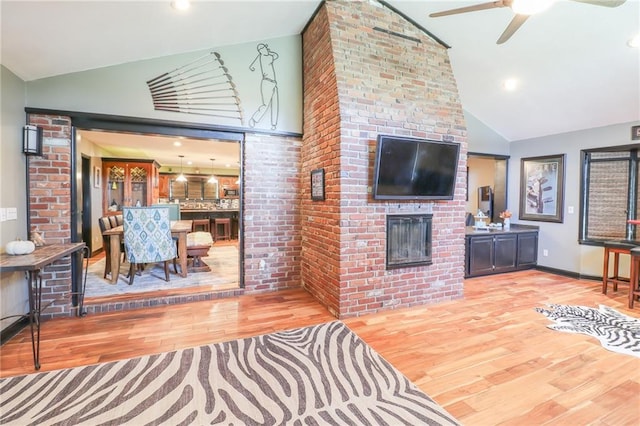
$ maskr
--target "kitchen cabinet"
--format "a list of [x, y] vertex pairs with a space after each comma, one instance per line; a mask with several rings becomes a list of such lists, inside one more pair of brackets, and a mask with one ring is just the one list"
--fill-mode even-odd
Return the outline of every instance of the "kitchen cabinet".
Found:
[[102, 158], [103, 178], [103, 211], [105, 215], [120, 214], [123, 206], [148, 206], [157, 202], [159, 193], [159, 164], [153, 160], [123, 159], [115, 158]]
[[169, 199], [170, 197], [170, 185], [171, 175], [165, 174], [160, 174], [159, 177], [159, 198], [164, 198]]
[[217, 176], [219, 188], [219, 198], [233, 198], [239, 196], [239, 184], [235, 182], [237, 182], [239, 178], [238, 176]]
[[500, 231], [476, 231], [470, 227], [466, 237], [466, 265], [465, 276], [469, 277], [507, 272], [534, 267], [537, 263], [537, 250], [538, 230], [532, 227], [519, 228], [513, 225], [512, 230]]

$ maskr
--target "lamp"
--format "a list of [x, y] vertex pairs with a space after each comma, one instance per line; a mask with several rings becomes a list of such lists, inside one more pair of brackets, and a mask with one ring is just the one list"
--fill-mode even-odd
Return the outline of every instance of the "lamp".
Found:
[[214, 172], [214, 161], [215, 159], [211, 158], [213, 159], [210, 159], [212, 163], [212, 174], [207, 183], [213, 184], [218, 183], [218, 181], [215, 177]]
[[184, 156], [183, 155], [179, 155], [180, 158], [181, 170], [180, 174], [176, 179], [177, 182], [186, 182], [187, 180], [183, 173], [183, 169], [182, 160]]
[[41, 156], [43, 149], [43, 128], [33, 125], [25, 125], [23, 128], [23, 153], [26, 155], [36, 155]]

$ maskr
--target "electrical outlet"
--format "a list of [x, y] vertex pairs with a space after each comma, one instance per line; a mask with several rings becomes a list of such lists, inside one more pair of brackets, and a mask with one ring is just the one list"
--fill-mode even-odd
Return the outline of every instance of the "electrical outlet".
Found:
[[548, 251], [547, 249], [543, 249], [543, 256], [547, 257], [548, 255]]
[[572, 206], [568, 206], [567, 209], [568, 214], [574, 214], [574, 207]]

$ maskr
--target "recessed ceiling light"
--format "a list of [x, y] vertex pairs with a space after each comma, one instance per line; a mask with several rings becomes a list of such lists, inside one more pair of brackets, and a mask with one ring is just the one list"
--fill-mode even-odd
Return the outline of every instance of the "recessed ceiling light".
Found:
[[503, 88], [508, 91], [514, 91], [518, 86], [518, 80], [514, 78], [508, 78], [510, 79], [506, 79], [503, 83]]
[[174, 146], [179, 147], [182, 145], [180, 141], [174, 141], [173, 144]]
[[190, 8], [191, 2], [188, 0], [175, 0], [171, 2], [171, 7], [177, 10], [182, 11], [186, 10]]
[[634, 37], [629, 40], [628, 41], [627, 43], [629, 47], [636, 48], [640, 47], [640, 34], [636, 34]]
[[187, 161], [188, 166], [189, 165], [192, 165], [194, 163], [191, 161]]

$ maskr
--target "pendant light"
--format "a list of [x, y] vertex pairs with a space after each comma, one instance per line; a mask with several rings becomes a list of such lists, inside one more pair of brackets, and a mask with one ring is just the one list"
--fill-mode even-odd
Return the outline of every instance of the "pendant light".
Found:
[[212, 166], [212, 174], [208, 181], [207, 182], [211, 184], [217, 184], [218, 182], [214, 174], [214, 160], [216, 159], [211, 158]]
[[180, 159], [181, 169], [180, 174], [176, 179], [177, 182], [186, 182], [187, 180], [183, 173], [183, 163], [182, 163], [184, 155], [179, 155]]

